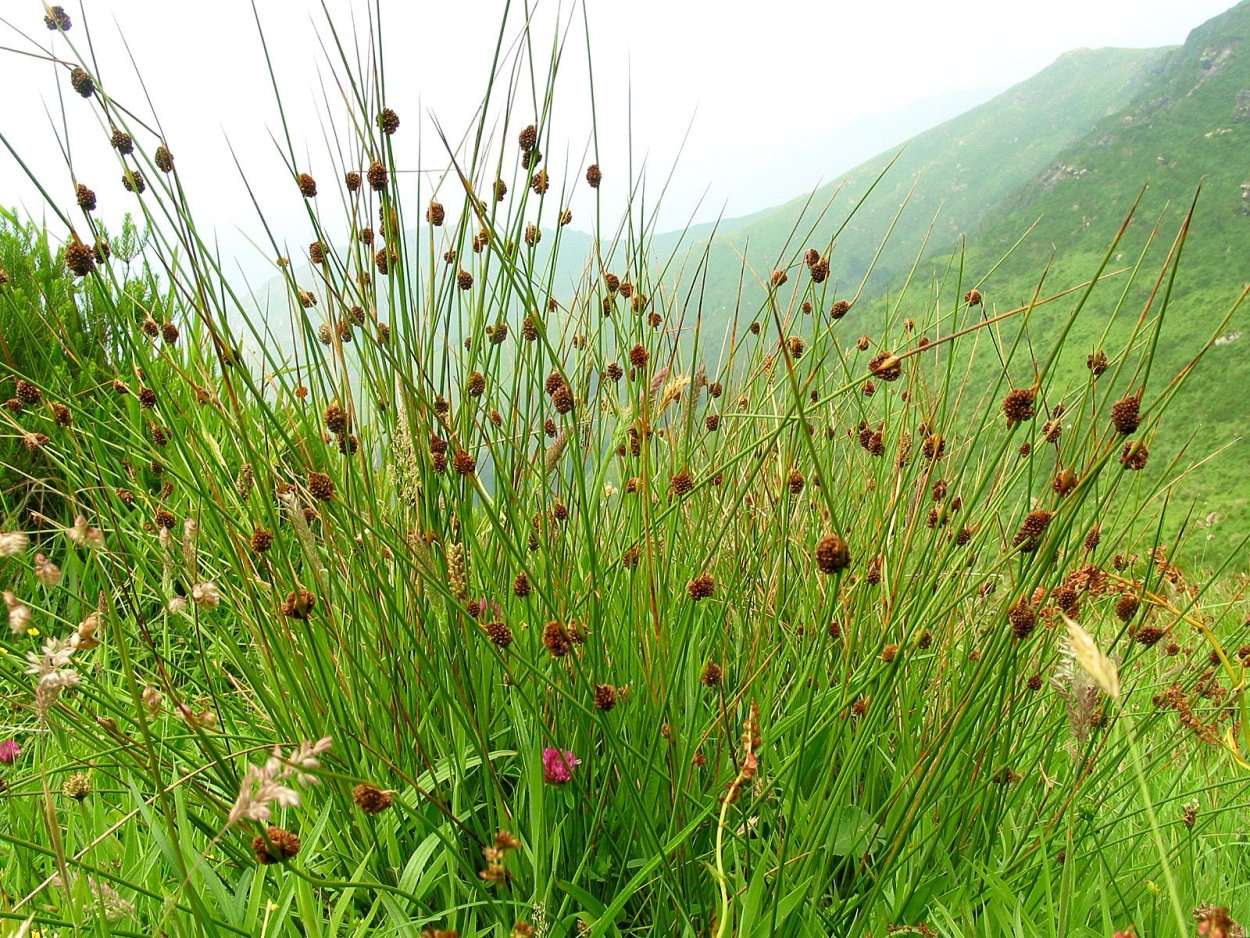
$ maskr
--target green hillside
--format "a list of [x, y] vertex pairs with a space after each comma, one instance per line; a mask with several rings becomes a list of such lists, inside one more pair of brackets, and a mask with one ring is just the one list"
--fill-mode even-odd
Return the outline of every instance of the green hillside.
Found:
[[[1048, 258], [1057, 257], [1049, 282], [1058, 287], [1080, 279], [1094, 268], [1143, 186], [1148, 187], [1111, 267], [1130, 265], [1141, 253], [1153, 226], [1162, 218], [1161, 234], [1148, 253], [1144, 270], [1156, 271], [1165, 259], [1172, 238], [1201, 183], [1201, 193], [1159, 343], [1159, 374], [1184, 365], [1218, 326], [1250, 274], [1250, 5], [1245, 2], [1194, 30], [1183, 46], [1167, 52], [1144, 71], [1133, 99], [1069, 147], [989, 213], [983, 224], [969, 233], [967, 270], [986, 271], [1036, 221], [1034, 232], [982, 286], [992, 308], [1006, 309], [1027, 301]], [[1221, 550], [1234, 546], [1250, 529], [1250, 484], [1245, 481], [1250, 452], [1246, 437], [1246, 387], [1250, 386], [1250, 315], [1240, 310], [1199, 366], [1170, 421], [1161, 428], [1156, 454], [1160, 468], [1189, 444], [1182, 459], [1186, 464], [1228, 447], [1178, 487], [1166, 529], [1172, 537], [1191, 508], [1200, 525], [1195, 540]], [[1089, 314], [1078, 320], [1067, 348], [1073, 364], [1099, 345], [1098, 335], [1124, 287], [1120, 283], [1095, 295]], [[1144, 309], [1152, 278], [1136, 283], [1111, 325], [1109, 340], [1124, 339]], [[1147, 383], [1146, 405], [1165, 389]]]
[[[832, 282], [857, 287], [904, 199], [915, 186], [905, 211], [875, 269], [874, 281], [885, 285], [912, 266], [936, 217], [929, 243], [945, 247], [982, 220], [986, 212], [1053, 163], [1060, 152], [1085, 136], [1100, 120], [1131, 101], [1143, 78], [1164, 53], [1160, 50], [1099, 49], [1069, 52], [1043, 71], [988, 102], [911, 139], [901, 150], [884, 153], [804, 197], [754, 216], [727, 223], [712, 246], [704, 316], [713, 322], [730, 320], [737, 305], [738, 275], [743, 255], [757, 276], [748, 273], [741, 308], [748, 319], [765, 293], [760, 283], [775, 267], [789, 264], [811, 244], [827, 246], [854, 207], [897, 155], [897, 161], [845, 227], [830, 258]], [[671, 242], [663, 237], [656, 241], [661, 253]], [[704, 247], [694, 238], [696, 253]]]

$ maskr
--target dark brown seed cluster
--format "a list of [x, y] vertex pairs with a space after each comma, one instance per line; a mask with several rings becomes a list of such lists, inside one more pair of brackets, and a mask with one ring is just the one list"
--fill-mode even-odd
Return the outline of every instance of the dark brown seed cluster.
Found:
[[76, 199], [77, 203], [82, 210], [86, 212], [94, 211], [97, 205], [97, 200], [95, 192], [83, 184], [79, 183], [76, 188]]
[[586, 181], [591, 188], [596, 189], [600, 186], [602, 178], [602, 173], [598, 164], [591, 164], [586, 171]]
[[461, 290], [466, 291], [471, 290], [473, 283], [473, 277], [471, 273], [465, 270], [460, 270], [457, 276], [457, 285]]
[[122, 180], [123, 187], [128, 191], [137, 194], [143, 194], [146, 190], [146, 183], [140, 171], [136, 170], [129, 170], [123, 174]]
[[640, 344], [636, 344], [631, 349], [629, 355], [630, 362], [633, 367], [637, 369], [641, 369], [645, 367], [649, 358], [649, 354], [645, 348]]
[[428, 222], [435, 227], [439, 227], [443, 225], [445, 220], [445, 208], [440, 202], [432, 200], [427, 209], [426, 217]]
[[681, 497], [690, 493], [694, 487], [694, 482], [693, 477], [688, 469], [683, 469], [673, 475], [670, 481], [670, 490], [675, 497]]
[[85, 69], [76, 66], [70, 73], [70, 83], [74, 90], [84, 98], [89, 98], [95, 93], [95, 85], [94, 81]]
[[307, 173], [302, 173], [297, 176], [297, 183], [300, 193], [307, 199], [317, 196], [317, 186], [313, 177]]
[[1040, 543], [1041, 539], [1053, 516], [1049, 511], [1039, 509], [1029, 513], [1013, 539], [1013, 546], [1020, 548], [1022, 552], [1031, 552], [1036, 550]]
[[687, 590], [689, 597], [696, 602], [713, 596], [715, 592], [715, 583], [713, 578], [709, 573], [703, 572], [688, 583]]
[[[358, 191], [361, 185], [361, 176], [359, 172], [352, 170], [345, 173], [345, 185], [349, 192], [354, 192]], [[315, 182], [313, 185], [313, 195], [315, 195]], [[301, 185], [301, 191], [304, 189]]]
[[133, 141], [131, 135], [123, 131], [115, 129], [112, 133], [110, 141], [111, 146], [123, 155], [129, 155], [133, 153]]
[[42, 391], [35, 385], [22, 379], [18, 379], [16, 383], [16, 393], [19, 400], [24, 404], [28, 406], [35, 406], [41, 403], [43, 398]]
[[1105, 372], [1110, 364], [1104, 351], [1100, 350], [1087, 356], [1087, 366], [1095, 378]]
[[476, 469], [476, 461], [474, 457], [464, 449], [457, 449], [452, 460], [452, 467], [454, 471], [461, 475], [466, 476], [472, 475]]
[[82, 243], [75, 235], [65, 247], [65, 264], [76, 276], [85, 277], [95, 270], [95, 255], [91, 248]]
[[1026, 389], [1013, 389], [1005, 397], [1003, 403], [1003, 411], [1010, 425], [1029, 421], [1034, 416], [1036, 391], [1031, 388]]
[[274, 538], [272, 532], [261, 528], [256, 528], [253, 533], [250, 540], [250, 546], [253, 552], [260, 554], [266, 552], [272, 547]]
[[851, 558], [848, 545], [842, 537], [836, 534], [829, 534], [819, 541], [815, 550], [815, 557], [817, 566], [821, 573], [828, 575], [837, 574], [849, 567]]
[[498, 620], [485, 622], [482, 629], [490, 642], [500, 648], [507, 648], [513, 643], [513, 632], [505, 622]]
[[572, 639], [567, 629], [560, 623], [554, 620], [547, 623], [542, 634], [543, 645], [551, 656], [555, 658], [561, 658], [567, 655], [571, 649]]
[[382, 161], [378, 160], [374, 160], [370, 165], [366, 174], [369, 183], [372, 189], [377, 192], [385, 190], [388, 181], [389, 175], [388, 169]]
[[174, 165], [174, 160], [171, 152], [166, 145], [162, 144], [157, 147], [154, 156], [154, 163], [160, 171], [167, 174], [173, 171]]
[[1132, 434], [1137, 430], [1140, 424], [1140, 398], [1128, 396], [1118, 400], [1113, 406], [1111, 412], [1112, 423], [1118, 433], [1125, 436]]
[[1121, 455], [1121, 462], [1125, 470], [1138, 471], [1144, 469], [1148, 461], [1149, 451], [1147, 447], [1141, 440], [1126, 443]]
[[889, 382], [897, 380], [901, 374], [901, 366], [899, 360], [891, 353], [882, 351], [870, 360], [869, 369], [877, 378]]
[[1115, 605], [1115, 611], [1117, 618], [1126, 623], [1130, 622], [1135, 616], [1139, 607], [1139, 600], [1134, 596], [1126, 594], [1119, 597]]
[[294, 857], [299, 853], [301, 844], [298, 836], [282, 828], [270, 826], [264, 835], [256, 835], [251, 844], [257, 862], [263, 865], [282, 863]]
[[982, 303], [982, 296], [979, 290], [973, 288], [963, 295], [965, 302], [971, 307], [980, 306]]
[[335, 494], [335, 487], [333, 482], [327, 474], [311, 470], [308, 474], [307, 483], [308, 489], [314, 498], [321, 501], [328, 501], [333, 499]]
[[845, 300], [837, 300], [832, 306], [830, 312], [831, 319], [839, 320], [846, 315], [850, 308], [850, 303]]
[[618, 700], [618, 693], [616, 688], [610, 684], [596, 684], [594, 691], [593, 703], [596, 709], [602, 712], [608, 712], [616, 707]]
[[707, 687], [719, 687], [723, 682], [723, 671], [720, 665], [716, 661], [709, 660], [702, 671], [700, 678], [700, 682]]
[[316, 605], [316, 597], [312, 592], [304, 588], [288, 593], [281, 610], [284, 617], [300, 620], [307, 620], [311, 612]]
[[1019, 640], [1026, 638], [1034, 629], [1036, 625], [1036, 616], [1032, 608], [1022, 598], [1007, 614], [1015, 637]]
[[550, 183], [548, 173], [544, 170], [540, 170], [532, 177], [530, 185], [533, 191], [539, 195], [544, 195], [548, 190]]
[[374, 815], [382, 813], [392, 806], [394, 793], [380, 789], [372, 784], [363, 783], [356, 786], [353, 790], [353, 801], [365, 814]]
[[387, 136], [393, 135], [399, 127], [400, 121], [398, 115], [393, 109], [386, 107], [378, 115], [377, 122], [380, 129]]
[[1160, 641], [1166, 633], [1162, 628], [1151, 625], [1147, 625], [1141, 627], [1135, 636], [1135, 641], [1140, 644], [1146, 647], [1152, 647]]

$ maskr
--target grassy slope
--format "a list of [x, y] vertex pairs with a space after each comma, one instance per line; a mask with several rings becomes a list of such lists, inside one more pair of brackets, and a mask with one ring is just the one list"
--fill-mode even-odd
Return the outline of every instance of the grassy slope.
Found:
[[[1246, 279], [1244, 264], [1250, 253], [1250, 200], [1243, 198], [1242, 183], [1248, 178], [1244, 155], [1250, 136], [1250, 103], [1239, 112], [1239, 96], [1250, 98], [1250, 4], [1244, 3], [1194, 30], [1185, 44], [1156, 61], [1130, 104], [1102, 121], [990, 214], [981, 230], [970, 235], [970, 270], [984, 270], [1036, 220], [1036, 230], [988, 282], [986, 293], [1003, 309], [1027, 300], [1048, 257], [1058, 247], [1063, 260], [1052, 276], [1053, 285], [1065, 285], [1092, 269], [1144, 184], [1149, 186], [1116, 260], [1123, 264], [1138, 256], [1157, 218], [1165, 218], [1164, 232], [1175, 232], [1201, 181], [1202, 191], [1159, 349], [1160, 374], [1184, 364], [1218, 325]], [[1198, 520], [1218, 512], [1219, 521], [1197, 537], [1219, 551], [1235, 546], [1250, 524], [1250, 493], [1244, 473], [1250, 450], [1244, 436], [1245, 401], [1241, 391], [1250, 379], [1245, 347], [1250, 341], [1250, 315], [1240, 311], [1225, 332], [1244, 334], [1240, 339], [1212, 348], [1183, 394], [1173, 417], [1162, 429], [1155, 455], [1173, 457], [1192, 436], [1185, 460], [1190, 462], [1228, 444], [1230, 448], [1181, 485], [1168, 529], [1173, 534], [1192, 505]], [[1135, 288], [1112, 328], [1116, 340], [1128, 334], [1145, 305], [1148, 283]], [[1097, 345], [1095, 315], [1078, 322], [1066, 352], [1074, 361]], [[1169, 246], [1165, 236], [1152, 248], [1150, 266], [1161, 263]], [[1156, 383], [1146, 387], [1146, 403], [1164, 389]], [[1107, 290], [1102, 310], [1119, 292]]]

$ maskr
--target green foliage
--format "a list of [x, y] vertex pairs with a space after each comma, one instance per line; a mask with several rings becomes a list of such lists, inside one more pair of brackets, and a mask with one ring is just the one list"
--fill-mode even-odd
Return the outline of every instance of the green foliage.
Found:
[[[516, 154], [532, 101], [537, 147], [553, 153], [553, 81], [529, 21], [505, 20], [489, 83], [507, 104], [480, 110], [474, 140], [504, 142], [446, 151], [445, 180], [398, 173], [429, 141], [378, 132], [385, 95], [380, 34], [325, 23], [328, 82], [351, 96], [331, 107], [335, 159], [313, 198], [295, 144], [283, 147], [292, 198], [308, 204], [307, 229], [271, 237], [323, 244], [317, 265], [283, 267], [286, 322], [259, 318], [197, 232], [195, 209], [134, 110], [110, 99], [107, 85], [65, 106], [102, 109], [136, 141], [121, 166], [149, 180], [136, 205], [150, 234], [84, 276], [75, 303], [46, 306], [45, 337], [68, 333], [86, 298], [109, 326], [93, 380], [74, 393], [69, 426], [33, 409], [19, 414], [66, 503], [42, 528], [15, 521], [0, 531], [11, 633], [0, 641], [4, 728], [23, 748], [4, 768], [0, 919], [75, 933], [262, 936], [459, 935], [1035, 935], [1183, 934], [1200, 902], [1233, 903], [1250, 875], [1243, 834], [1250, 732], [1244, 677], [1250, 659], [1242, 581], [1197, 577], [1174, 563], [1152, 520], [1175, 475], [1147, 452], [1194, 371], [1165, 371], [1160, 341], [1180, 312], [1167, 289], [1128, 333], [1114, 335], [1124, 283], [1171, 282], [1188, 229], [1174, 224], [1147, 242], [1119, 279], [1105, 279], [1124, 242], [1057, 264], [1038, 303], [989, 315], [960, 263], [888, 297], [863, 297], [843, 320], [825, 314], [839, 290], [796, 267], [762, 298], [756, 328], [729, 335], [700, 316], [702, 272], [673, 286], [680, 263], [651, 251], [646, 214], [629, 199], [619, 225], [596, 224], [592, 265], [566, 287], [561, 226], [549, 222], [542, 250], [525, 239], [563, 206]], [[1110, 364], [1095, 376], [1072, 348], [1092, 322]], [[1191, 360], [1214, 355], [1220, 321], [1177, 339]], [[448, 224], [405, 228], [439, 183]], [[1145, 385], [1138, 426], [1111, 428], [1116, 402]], [[343, 199], [352, 230], [327, 231], [314, 199]], [[1068, 620], [1079, 621], [1108, 659], [1072, 649]], [[373, 164], [374, 185], [338, 189], [345, 170]], [[504, 166], [510, 197], [484, 202]], [[367, 246], [358, 229], [378, 217], [381, 235]], [[169, 277], [159, 294], [146, 264]]]

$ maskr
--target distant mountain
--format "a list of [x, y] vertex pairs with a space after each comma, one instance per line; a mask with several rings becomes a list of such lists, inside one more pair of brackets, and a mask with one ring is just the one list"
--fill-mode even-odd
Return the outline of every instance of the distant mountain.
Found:
[[[804, 197], [750, 217], [726, 223], [712, 244], [704, 316], [709, 326], [730, 321], [736, 309], [749, 321], [765, 293], [760, 283], [776, 268], [792, 265], [808, 246], [824, 247], [893, 159], [895, 163], [841, 233], [831, 259], [831, 277], [849, 292], [858, 286], [902, 202], [911, 199], [874, 271], [874, 282], [888, 284], [911, 266], [926, 243], [946, 250], [959, 236], [981, 224], [988, 213], [1053, 164], [1060, 153], [1087, 135], [1100, 121], [1132, 100], [1143, 79], [1167, 52], [1160, 50], [1100, 49], [1069, 52], [1040, 73], [983, 104], [912, 138], [899, 148], [882, 153]], [[738, 275], [743, 255], [755, 272], [747, 275], [741, 305], [738, 300]], [[670, 235], [655, 239], [660, 253], [676, 240]], [[695, 236], [688, 239], [692, 253], [704, 249]]]

